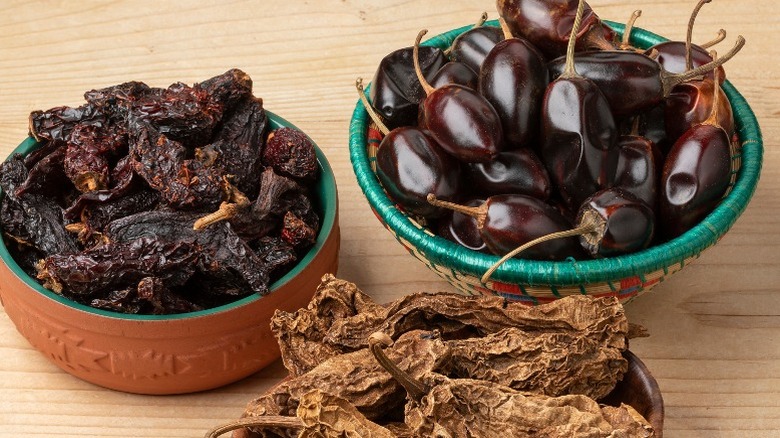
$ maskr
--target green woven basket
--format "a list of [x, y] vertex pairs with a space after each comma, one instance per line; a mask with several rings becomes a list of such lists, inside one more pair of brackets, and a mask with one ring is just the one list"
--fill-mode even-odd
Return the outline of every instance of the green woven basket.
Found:
[[[500, 257], [470, 250], [437, 236], [398, 209], [383, 190], [372, 167], [373, 153], [381, 138], [369, 128], [370, 120], [361, 103], [357, 102], [350, 126], [350, 158], [359, 184], [379, 220], [409, 252], [433, 271], [467, 294], [494, 294], [529, 303], [542, 303], [573, 294], [586, 294], [596, 296], [615, 296], [625, 303], [651, 288], [698, 257], [702, 251], [713, 245], [726, 233], [746, 207], [758, 182], [762, 162], [763, 146], [759, 125], [749, 105], [737, 90], [727, 80], [722, 86], [732, 105], [740, 146], [733, 157], [736, 176], [730, 191], [713, 212], [688, 232], [668, 242], [625, 256], [592, 260], [553, 262], [513, 259], [501, 265], [486, 284], [479, 279]], [[630, 41], [637, 47], [646, 48], [667, 39], [634, 27]], [[446, 49], [457, 36], [472, 27], [465, 26], [431, 38], [422, 45]], [[608, 22], [621, 35], [624, 25]], [[497, 21], [486, 23], [497, 27]]]

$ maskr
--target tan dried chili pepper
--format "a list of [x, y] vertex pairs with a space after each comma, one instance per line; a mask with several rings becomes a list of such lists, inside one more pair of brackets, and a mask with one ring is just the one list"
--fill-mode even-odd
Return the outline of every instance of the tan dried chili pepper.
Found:
[[406, 421], [415, 436], [428, 437], [473, 437], [510, 436], [515, 438], [530, 437], [578, 437], [585, 438], [652, 437], [655, 433], [649, 423], [630, 406], [612, 407], [600, 407], [596, 401], [581, 395], [571, 395], [552, 397], [520, 392], [499, 384], [473, 379], [441, 379], [421, 401], [407, 408]]
[[365, 348], [370, 333], [378, 331], [394, 338], [409, 330], [419, 329], [439, 331], [457, 354], [451, 365], [434, 371], [450, 376], [485, 379], [521, 390], [536, 391], [549, 395], [576, 393], [600, 398], [609, 393], [627, 369], [627, 362], [622, 355], [632, 332], [622, 307], [615, 298], [594, 299], [584, 296], [574, 296], [536, 307], [507, 302], [500, 297], [469, 297], [450, 293], [412, 294], [383, 307], [375, 304], [353, 284], [327, 277], [308, 308], [292, 314], [277, 311], [272, 325], [279, 338], [285, 364], [293, 375], [337, 354]]
[[284, 365], [293, 377], [306, 373], [324, 361], [338, 354], [359, 349], [344, 350], [322, 342], [323, 338], [332, 324], [346, 318], [354, 317], [358, 320], [374, 318], [384, 314], [384, 308], [358, 289], [353, 283], [337, 279], [332, 274], [326, 274], [308, 306], [293, 313], [277, 311], [272, 319], [271, 328], [278, 340]]
[[451, 379], [435, 373], [429, 373], [418, 379], [401, 370], [382, 350], [382, 346], [386, 346], [392, 342], [386, 334], [376, 333], [369, 338], [370, 348], [376, 358], [407, 390], [410, 400], [406, 408], [405, 423], [410, 427], [412, 436], [427, 437], [488, 437], [498, 435], [516, 437], [576, 437], [591, 438], [651, 437], [655, 434], [650, 424], [630, 406], [612, 407], [600, 407], [597, 402], [583, 395], [570, 395], [555, 397], [521, 392], [500, 384], [474, 379]]
[[453, 352], [447, 370], [435, 370], [450, 377], [479, 379], [508, 386], [514, 389], [552, 396], [571, 394], [580, 394], [599, 399], [609, 394], [628, 369], [628, 362], [621, 353], [627, 348], [625, 331], [616, 329], [621, 325], [606, 323], [602, 320], [594, 320], [593, 324], [580, 331], [565, 331], [530, 334], [517, 328], [509, 328], [481, 337], [446, 342]]
[[[405, 391], [376, 361], [368, 348], [332, 357], [305, 374], [285, 381], [264, 395], [250, 402], [245, 411], [244, 416], [293, 415], [298, 408], [302, 396], [316, 388], [346, 399], [368, 418], [375, 419], [390, 415], [395, 411], [399, 414], [405, 402]], [[419, 376], [441, 366], [441, 362], [448, 360], [449, 354], [447, 347], [434, 333], [421, 331], [412, 331], [401, 336], [387, 353], [404, 371], [414, 376]]]
[[297, 438], [398, 438], [395, 434], [379, 425], [370, 421], [345, 399], [319, 390], [312, 390], [301, 397], [296, 417], [278, 416], [271, 416], [244, 418], [213, 429], [204, 436], [208, 438], [215, 438], [229, 431], [251, 428], [262, 430], [256, 433], [260, 436], [264, 436], [266, 431], [271, 434], [281, 434], [290, 436], [297, 433]]

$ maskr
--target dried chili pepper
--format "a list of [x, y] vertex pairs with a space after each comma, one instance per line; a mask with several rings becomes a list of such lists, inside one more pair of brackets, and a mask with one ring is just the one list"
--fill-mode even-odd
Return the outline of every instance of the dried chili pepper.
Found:
[[272, 231], [280, 227], [280, 223], [288, 211], [292, 211], [312, 228], [318, 229], [318, 219], [312, 208], [307, 196], [300, 197], [306, 194], [304, 187], [291, 179], [277, 174], [273, 169], [267, 168], [261, 173], [259, 194], [254, 202], [250, 202], [243, 194], [233, 192], [231, 197], [233, 202], [223, 202], [218, 210], [199, 219], [193, 226], [197, 229], [202, 229], [214, 223], [225, 220], [231, 224], [238, 234], [248, 240], [253, 240], [267, 235]]
[[494, 296], [471, 297], [452, 293], [414, 293], [389, 304], [381, 316], [367, 318], [361, 315], [351, 318], [341, 318], [329, 326], [323, 341], [347, 350], [365, 347], [368, 336], [377, 331], [385, 333], [394, 339], [400, 334], [413, 329], [439, 330], [444, 339], [466, 338], [494, 333], [509, 327], [515, 327], [529, 333], [564, 332], [575, 333], [586, 329], [594, 321], [602, 321], [606, 324], [615, 324], [609, 329], [619, 334], [627, 330], [624, 311], [616, 299], [608, 298], [595, 300], [586, 296], [572, 296], [540, 306], [530, 307], [520, 303], [511, 303], [500, 297]]
[[384, 314], [384, 308], [365, 294], [353, 283], [339, 279], [328, 273], [323, 278], [308, 306], [292, 313], [276, 311], [271, 321], [271, 328], [280, 345], [282, 361], [292, 377], [299, 376], [309, 371], [325, 360], [343, 352], [341, 347], [324, 342], [324, 338], [328, 332], [329, 327], [337, 321], [347, 318], [355, 317], [360, 319], [379, 318]]
[[237, 282], [245, 287], [236, 290], [232, 288], [226, 290], [244, 294], [252, 292], [263, 294], [268, 292], [269, 272], [272, 267], [260, 260], [244, 240], [235, 233], [227, 223], [220, 223], [200, 231], [192, 230], [197, 215], [182, 212], [158, 210], [134, 214], [114, 221], [106, 226], [104, 232], [110, 242], [131, 242], [136, 239], [153, 237], [174, 241], [189, 241], [194, 243], [198, 249], [197, 268], [200, 272], [220, 281]]
[[110, 181], [110, 161], [114, 155], [118, 155], [122, 152], [126, 151], [128, 139], [126, 129], [113, 124], [97, 127], [93, 125], [78, 124], [73, 130], [69, 137], [66, 149], [64, 165], [64, 171], [79, 191], [85, 192], [108, 188]]
[[140, 176], [134, 172], [133, 165], [133, 161], [128, 155], [119, 160], [114, 168], [112, 169], [110, 179], [111, 183], [111, 187], [107, 189], [88, 192], [80, 194], [64, 212], [65, 218], [71, 221], [77, 220], [85, 209], [91, 208], [96, 205], [107, 203], [132, 193], [136, 190], [140, 182]]
[[132, 192], [128, 195], [108, 200], [104, 202], [87, 205], [81, 212], [80, 219], [82, 220], [76, 224], [70, 224], [66, 226], [66, 229], [78, 231], [81, 242], [87, 242], [91, 236], [102, 233], [100, 231], [113, 221], [139, 212], [152, 209], [159, 201], [159, 194], [154, 191], [145, 189]]
[[161, 134], [190, 147], [194, 147], [207, 144], [212, 137], [214, 129], [221, 120], [224, 113], [242, 98], [251, 94], [252, 82], [244, 72], [235, 69], [191, 87], [181, 83], [176, 83], [164, 89], [145, 94], [133, 102], [130, 111], [130, 117], [136, 122], [142, 122], [150, 125]]
[[223, 176], [217, 168], [203, 165], [200, 161], [187, 158], [188, 152], [183, 144], [157, 132], [149, 126], [138, 126], [131, 135], [130, 155], [134, 161], [134, 171], [142, 176], [149, 185], [160, 193], [162, 200], [173, 208], [186, 210], [215, 208], [222, 200], [226, 192]]
[[318, 165], [313, 142], [302, 132], [286, 126], [269, 133], [263, 153], [263, 164], [272, 168], [281, 175], [300, 180], [314, 181], [317, 176]]
[[342, 398], [317, 389], [304, 394], [296, 411], [296, 417], [274, 416], [255, 417], [242, 419], [216, 428], [206, 434], [206, 438], [214, 438], [230, 431], [242, 428], [253, 428], [262, 432], [252, 434], [259, 436], [295, 436], [299, 438], [324, 438], [328, 437], [361, 438], [398, 438], [393, 432], [369, 420], [350, 403]]
[[137, 286], [132, 286], [111, 292], [104, 298], [97, 298], [90, 301], [92, 307], [124, 313], [135, 314], [167, 314], [184, 313], [203, 309], [200, 306], [189, 301], [170, 290], [162, 279], [155, 277], [145, 277], [138, 282]]
[[[49, 197], [53, 194], [61, 195], [61, 192], [67, 192], [71, 185], [64, 169], [64, 163], [66, 155], [66, 148], [62, 147], [54, 150], [50, 153], [36, 162], [30, 169], [28, 174], [24, 181], [20, 184], [16, 190], [16, 195], [22, 195], [26, 193], [33, 193]], [[62, 196], [56, 196], [57, 200]]]
[[506, 386], [487, 381], [472, 379], [451, 379], [436, 373], [423, 374], [421, 378], [404, 371], [382, 350], [382, 346], [392, 346], [392, 340], [384, 333], [376, 333], [369, 338], [370, 348], [376, 359], [407, 391], [410, 401], [405, 411], [405, 421], [414, 436], [441, 436], [464, 437], [489, 436], [498, 431], [511, 437], [558, 437], [581, 436], [609, 438], [617, 436], [654, 437], [654, 431], [647, 421], [630, 406], [623, 405], [619, 408], [609, 407], [601, 408], [595, 400], [582, 395], [568, 395], [557, 397], [520, 392]]
[[472, 379], [440, 379], [417, 404], [411, 405], [406, 414], [406, 421], [415, 436], [442, 436], [461, 437], [490, 436], [499, 431], [506, 436], [517, 437], [581, 437], [606, 438], [619, 436], [632, 437], [654, 437], [654, 431], [648, 422], [629, 405], [600, 407], [596, 401], [581, 395], [569, 395], [555, 398], [519, 392], [498, 384]]
[[[304, 374], [282, 382], [268, 393], [250, 402], [245, 411], [245, 416], [282, 415], [292, 415], [298, 407], [301, 397], [314, 389], [320, 389], [329, 393], [336, 394], [353, 404], [368, 419], [393, 418], [393, 411], [400, 414], [399, 410], [405, 403], [404, 389], [375, 359], [372, 352], [365, 348], [357, 351], [331, 357]], [[387, 353], [391, 359], [405, 372], [417, 377], [441, 366], [441, 362], [448, 360], [448, 349], [435, 333], [424, 331], [411, 331], [401, 336]]]
[[307, 308], [294, 313], [276, 312], [272, 320], [272, 329], [279, 341], [284, 364], [293, 376], [305, 373], [322, 361], [340, 354], [366, 348], [369, 335], [379, 331], [394, 339], [411, 330], [437, 330], [454, 353], [451, 365], [436, 371], [447, 375], [485, 379], [521, 389], [543, 392], [547, 394], [582, 393], [598, 398], [609, 392], [626, 371], [627, 363], [622, 355], [631, 334], [623, 309], [615, 299], [593, 299], [589, 297], [569, 297], [537, 307], [530, 307], [517, 303], [509, 303], [498, 297], [470, 297], [447, 293], [409, 295], [384, 307], [374, 303], [353, 284], [327, 276]]
[[33, 111], [29, 117], [29, 134], [38, 141], [49, 141], [66, 142], [75, 126], [80, 123], [98, 126], [101, 126], [107, 122], [105, 115], [92, 105], [87, 104], [76, 108], [64, 106], [57, 107], [44, 111]]
[[143, 96], [153, 92], [153, 89], [143, 82], [131, 81], [99, 89], [94, 89], [84, 93], [84, 97], [87, 103], [101, 112], [117, 123], [124, 124], [127, 120], [132, 103], [136, 101]]
[[[39, 275], [45, 285], [78, 302], [120, 312], [180, 313], [223, 304], [251, 293], [266, 294], [271, 281], [282, 276], [315, 241], [320, 221], [310, 188], [316, 177], [316, 156], [312, 143], [294, 145], [280, 137], [268, 153], [279, 161], [273, 164], [299, 178], [298, 182], [275, 174], [271, 168], [261, 178], [263, 149], [268, 121], [261, 99], [252, 96], [252, 80], [242, 70], [234, 69], [191, 86], [177, 82], [166, 88], [153, 88], [141, 82], [128, 82], [85, 92], [86, 104], [78, 107], [58, 107], [30, 114], [30, 133], [42, 144], [24, 159], [16, 156], [1, 168], [3, 196], [0, 212], [4, 235], [14, 256], [31, 275]], [[222, 206], [234, 211], [210, 226], [193, 228], [198, 218]], [[283, 130], [297, 139], [301, 133]]]
[[44, 286], [59, 293], [66, 289], [70, 293], [80, 295], [90, 295], [103, 290], [108, 290], [128, 284], [136, 283], [142, 279], [151, 276], [163, 278], [170, 285], [182, 285], [193, 273], [198, 255], [192, 243], [183, 241], [173, 242], [144, 237], [130, 242], [111, 242], [105, 245], [78, 253], [66, 255], [52, 255], [41, 261], [38, 267], [38, 278], [44, 282]]
[[14, 155], [0, 166], [0, 185], [3, 191], [3, 230], [6, 235], [11, 235], [16, 242], [21, 242], [34, 248], [45, 256], [55, 254], [69, 254], [77, 251], [76, 245], [63, 226], [62, 211], [55, 201], [37, 194], [17, 194], [19, 187], [28, 179], [28, 172], [20, 155]]
[[298, 217], [292, 212], [288, 211], [284, 216], [281, 234], [282, 239], [291, 245], [296, 248], [305, 248], [314, 244], [317, 236], [317, 230], [311, 227], [302, 219]]
[[279, 274], [298, 260], [294, 247], [279, 237], [266, 236], [256, 240], [251, 247], [257, 255], [268, 267], [272, 279], [279, 277]]
[[445, 342], [452, 350], [452, 359], [448, 368], [438, 371], [451, 377], [471, 378], [501, 384], [517, 390], [555, 396], [570, 394], [581, 394], [597, 400], [610, 393], [627, 370], [628, 363], [621, 353], [627, 349], [626, 331], [613, 331], [616, 327], [608, 321], [594, 320], [592, 325], [584, 330], [574, 332], [554, 331], [546, 333], [532, 333], [512, 327], [485, 336]]
[[233, 111], [223, 122], [215, 137], [214, 141], [196, 152], [196, 157], [207, 167], [217, 167], [224, 175], [231, 175], [232, 182], [239, 190], [251, 198], [256, 196], [259, 184], [258, 175], [263, 168], [260, 157], [263, 146], [263, 137], [267, 124], [267, 117], [261, 100], [248, 95], [241, 100]]

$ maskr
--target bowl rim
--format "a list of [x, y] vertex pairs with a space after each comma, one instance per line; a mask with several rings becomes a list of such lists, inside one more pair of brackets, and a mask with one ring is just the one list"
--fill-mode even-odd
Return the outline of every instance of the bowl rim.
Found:
[[[684, 266], [686, 260], [696, 255], [716, 242], [733, 224], [746, 207], [756, 188], [762, 164], [763, 146], [760, 128], [753, 112], [744, 98], [730, 82], [726, 81], [722, 86], [732, 105], [741, 146], [741, 153], [737, 155], [741, 164], [735, 183], [730, 192], [705, 219], [682, 235], [663, 243], [632, 254], [609, 258], [578, 261], [571, 259], [559, 262], [512, 259], [501, 265], [492, 275], [489, 281], [532, 285], [578, 285], [585, 294], [584, 284], [611, 281], [638, 276], [674, 265]], [[358, 183], [372, 208], [386, 227], [396, 234], [396, 238], [413, 246], [431, 263], [480, 278], [500, 257], [473, 251], [428, 232], [411, 222], [388, 198], [371, 168], [366, 148], [367, 142], [368, 114], [358, 99], [350, 124], [350, 157]], [[669, 39], [634, 26], [630, 42], [637, 47], [646, 48]], [[422, 46], [448, 47], [457, 36], [473, 26], [464, 26], [438, 35], [424, 42]], [[621, 36], [625, 25], [604, 20]], [[498, 26], [497, 20], [491, 20], [486, 25]]]
[[[94, 308], [68, 299], [45, 288], [22, 269], [8, 251], [4, 239], [0, 238], [0, 257], [13, 274], [33, 290], [56, 302], [79, 311], [116, 319], [135, 321], [168, 321], [211, 316], [236, 309], [260, 300], [263, 296], [254, 294], [223, 305], [198, 311], [168, 315], [127, 314]], [[320, 252], [336, 226], [337, 188], [334, 173], [324, 154], [314, 141], [305, 133], [314, 146], [320, 173], [314, 190], [320, 208], [324, 211], [319, 232], [315, 243], [293, 268], [269, 286], [269, 295], [285, 285], [301, 272]], [[10, 153], [6, 160], [18, 153], [26, 155], [41, 145], [35, 139], [29, 137]], [[266, 110], [271, 131], [282, 127], [290, 127], [303, 132], [290, 122], [270, 111]], [[0, 199], [3, 194], [0, 188]]]

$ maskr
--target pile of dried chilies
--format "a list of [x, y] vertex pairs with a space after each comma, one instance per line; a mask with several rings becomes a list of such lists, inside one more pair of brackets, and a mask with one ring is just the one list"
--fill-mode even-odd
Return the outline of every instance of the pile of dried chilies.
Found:
[[80, 303], [115, 312], [163, 314], [189, 312], [221, 305], [253, 293], [266, 294], [272, 281], [287, 272], [315, 242], [321, 221], [311, 191], [319, 173], [314, 145], [303, 133], [291, 128], [271, 129], [262, 100], [252, 95], [252, 79], [242, 70], [234, 69], [191, 86], [176, 82], [166, 88], [154, 88], [140, 82], [128, 82], [84, 93], [86, 102], [77, 108], [62, 106], [30, 114], [30, 134], [41, 146], [26, 156], [15, 154], [0, 166], [0, 184], [3, 194], [0, 212], [3, 238], [20, 267], [53, 291]]
[[623, 353], [637, 330], [627, 322], [622, 306], [615, 298], [596, 299], [585, 296], [571, 296], [543, 306], [530, 307], [491, 296], [470, 297], [449, 293], [414, 293], [382, 307], [351, 283], [326, 275], [308, 307], [292, 314], [278, 311], [272, 321], [272, 328], [279, 341], [283, 361], [291, 377], [248, 404], [242, 419], [210, 431], [206, 436], [211, 438], [233, 430], [236, 438], [307, 437], [480, 437], [498, 434], [515, 437], [655, 437], [652, 426], [632, 406], [607, 407], [596, 402], [611, 392], [628, 368]]

